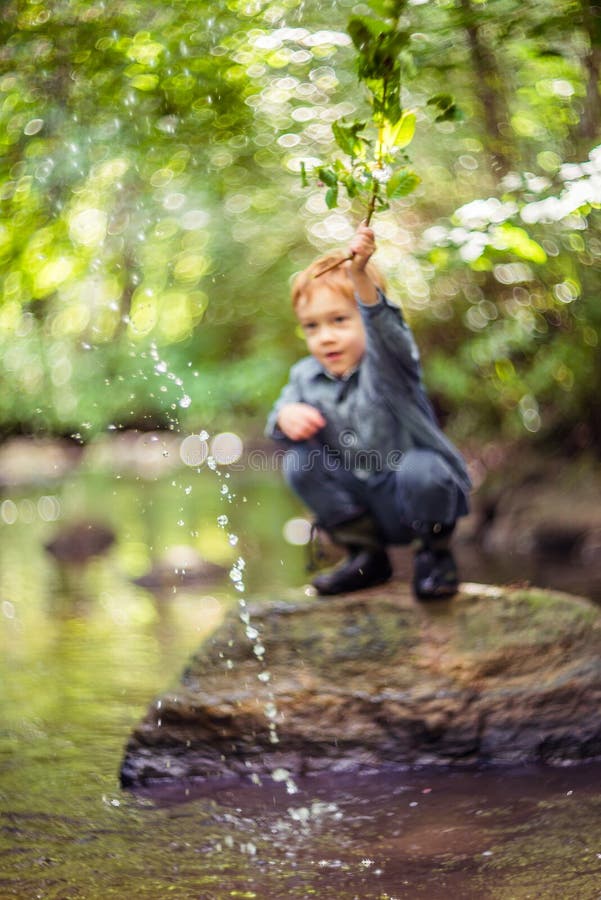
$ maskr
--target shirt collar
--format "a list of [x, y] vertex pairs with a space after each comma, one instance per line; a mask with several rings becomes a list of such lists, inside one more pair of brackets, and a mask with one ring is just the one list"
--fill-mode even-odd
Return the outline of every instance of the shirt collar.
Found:
[[349, 382], [358, 371], [360, 367], [360, 363], [348, 372], [341, 376], [332, 375], [322, 364], [315, 360], [316, 366], [316, 370], [313, 376], [315, 378], [324, 376], [329, 380], [338, 383], [344, 383]]

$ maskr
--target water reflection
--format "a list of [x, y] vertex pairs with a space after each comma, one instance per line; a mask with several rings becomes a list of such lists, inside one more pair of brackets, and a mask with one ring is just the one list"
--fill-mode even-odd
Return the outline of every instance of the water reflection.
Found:
[[[595, 874], [601, 873], [601, 856], [595, 848], [601, 834], [597, 799], [591, 798], [590, 787], [600, 773], [599, 766], [568, 771], [538, 769], [479, 772], [391, 772], [357, 781], [355, 777], [319, 778], [299, 782], [300, 794], [292, 802], [274, 789], [229, 787], [209, 798], [218, 804], [217, 816], [230, 827], [225, 845], [218, 835], [206, 851], [226, 863], [226, 878], [237, 852], [239, 866], [250, 842], [254, 864], [247, 867], [247, 886], [259, 897], [389, 898], [422, 897], [443, 900], [452, 889], [461, 897], [512, 898], [567, 896], [559, 860], [570, 866], [574, 879], [574, 893], [568, 896], [594, 896]], [[188, 788], [151, 794], [154, 809], [206, 809], [207, 793]], [[588, 833], [574, 819], [575, 810], [582, 812]]]

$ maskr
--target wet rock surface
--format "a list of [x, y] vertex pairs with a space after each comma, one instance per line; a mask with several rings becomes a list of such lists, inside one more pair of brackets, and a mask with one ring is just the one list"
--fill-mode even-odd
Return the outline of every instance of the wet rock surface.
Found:
[[124, 787], [178, 779], [225, 779], [229, 776], [259, 776], [284, 771], [296, 776], [322, 772], [371, 771], [398, 765], [547, 762], [576, 761], [601, 756], [601, 610], [585, 599], [549, 591], [468, 585], [451, 601], [417, 605], [405, 586], [394, 582], [383, 588], [326, 600], [304, 597], [292, 602], [267, 602], [250, 608], [252, 626], [258, 630], [265, 652], [263, 664], [236, 613], [232, 613], [190, 660], [179, 686], [155, 701], [127, 744], [121, 775]]

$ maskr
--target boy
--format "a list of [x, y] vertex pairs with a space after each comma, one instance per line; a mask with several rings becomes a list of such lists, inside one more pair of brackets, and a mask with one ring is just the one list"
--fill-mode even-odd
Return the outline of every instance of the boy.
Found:
[[311, 355], [292, 366], [288, 385], [284, 388], [268, 420], [267, 434], [286, 443], [283, 471], [290, 486], [317, 517], [317, 524], [349, 552], [346, 560], [332, 571], [320, 574], [312, 581], [319, 594], [331, 595], [360, 589], [386, 582], [393, 574], [385, 545], [406, 544], [419, 539], [414, 564], [413, 587], [418, 600], [452, 596], [458, 588], [457, 568], [448, 543], [457, 518], [467, 513], [470, 483], [462, 457], [439, 429], [422, 385], [418, 352], [412, 334], [398, 308], [387, 301], [382, 277], [370, 259], [376, 248], [373, 231], [362, 224], [350, 244], [351, 259], [335, 253], [319, 259], [295, 278], [291, 299]]

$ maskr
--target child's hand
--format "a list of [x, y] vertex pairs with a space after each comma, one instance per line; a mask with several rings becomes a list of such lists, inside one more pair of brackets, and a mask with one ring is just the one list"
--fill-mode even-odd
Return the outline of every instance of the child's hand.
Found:
[[349, 246], [352, 255], [348, 265], [348, 273], [353, 283], [356, 295], [367, 305], [374, 305], [378, 299], [376, 288], [366, 271], [366, 266], [370, 258], [376, 249], [374, 231], [366, 225], [360, 224]]
[[326, 421], [318, 409], [306, 403], [291, 403], [283, 406], [279, 413], [277, 422], [282, 432], [290, 439], [294, 441], [305, 440], [313, 436], [326, 425]]
[[352, 259], [349, 266], [356, 271], [362, 272], [376, 249], [375, 238], [374, 231], [366, 225], [360, 224], [349, 246], [349, 250], [352, 255]]

